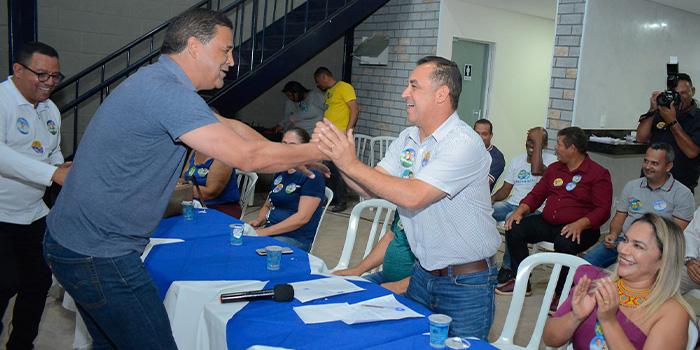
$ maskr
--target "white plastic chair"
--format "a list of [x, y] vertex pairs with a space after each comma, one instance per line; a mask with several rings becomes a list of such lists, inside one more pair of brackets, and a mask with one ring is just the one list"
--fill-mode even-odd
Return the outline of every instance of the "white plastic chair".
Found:
[[[544, 241], [540, 241], [532, 245], [531, 255], [533, 255], [539, 252], [540, 251], [544, 252], [547, 251], [553, 252], [555, 251], [553, 242]], [[541, 269], [546, 270], [546, 266], [544, 264]]]
[[[539, 348], [543, 331], [548, 315], [549, 307], [553, 298], [558, 278], [563, 265], [570, 268], [560, 299], [559, 306], [563, 303], [568, 295], [573, 282], [573, 277], [576, 269], [581, 265], [589, 264], [578, 256], [560, 253], [542, 253], [530, 255], [519, 266], [511, 302], [501, 335], [492, 345], [503, 350], [535, 350]], [[546, 289], [533, 333], [527, 346], [523, 347], [513, 344], [513, 339], [520, 317], [525, 297], [526, 287], [530, 274], [535, 267], [541, 264], [554, 264], [552, 272]]]
[[686, 350], [694, 350], [698, 339], [698, 330], [692, 320], [689, 321], [688, 340]]
[[321, 217], [320, 217], [316, 232], [310, 249], [309, 252], [312, 252], [314, 247], [315, 242], [318, 236], [318, 233], [326, 211], [330, 204], [334, 196], [333, 192], [330, 188], [326, 187], [325, 188], [325, 195], [326, 203], [323, 209]]
[[241, 211], [241, 218], [243, 218], [246, 212], [248, 206], [253, 205], [255, 185], [258, 179], [258, 175], [254, 172], [246, 172], [236, 169], [237, 179], [237, 183], [239, 188], [239, 192]]
[[354, 134], [354, 139], [356, 151], [356, 155], [362, 163], [367, 164], [371, 166], [370, 162], [372, 161], [372, 156], [370, 152], [371, 147], [371, 143], [372, 137], [368, 135], [362, 134]]
[[[348, 268], [350, 260], [355, 243], [360, 216], [364, 209], [374, 209], [375, 213], [364, 254], [363, 259], [371, 252], [375, 244], [384, 234], [390, 226], [393, 218], [393, 213], [396, 209], [396, 205], [382, 199], [371, 199], [358, 203], [352, 210], [348, 226], [345, 242], [338, 265], [329, 272]], [[381, 214], [386, 210], [385, 216]], [[376, 236], [379, 231], [379, 237]], [[382, 225], [379, 229], [380, 222]]]
[[396, 138], [392, 136], [378, 136], [372, 138], [371, 142], [370, 161], [369, 166], [373, 167], [384, 157], [387, 151], [389, 146]]

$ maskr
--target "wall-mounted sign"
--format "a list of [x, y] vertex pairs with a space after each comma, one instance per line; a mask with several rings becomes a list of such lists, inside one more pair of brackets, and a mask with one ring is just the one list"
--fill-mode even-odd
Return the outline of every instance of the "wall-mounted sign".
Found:
[[471, 81], [472, 77], [472, 65], [470, 64], [465, 64], [464, 73], [464, 80], [467, 81]]

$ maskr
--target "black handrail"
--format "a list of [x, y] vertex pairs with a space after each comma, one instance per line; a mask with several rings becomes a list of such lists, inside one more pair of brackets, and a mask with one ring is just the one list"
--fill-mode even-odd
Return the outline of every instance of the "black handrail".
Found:
[[[74, 98], [58, 108], [62, 114], [73, 109], [73, 151], [77, 150], [78, 138], [78, 117], [79, 105], [99, 93], [100, 105], [109, 94], [111, 85], [132, 73], [144, 65], [158, 57], [161, 48], [154, 48], [155, 37], [170, 25], [170, 19], [145, 34], [61, 83], [55, 90], [54, 94], [64, 91], [68, 91], [68, 87], [74, 85]], [[221, 9], [221, 0], [201, 0], [190, 8], [198, 8], [204, 6], [209, 9], [215, 6], [216, 10], [228, 15], [232, 11], [236, 10], [233, 29], [234, 44], [237, 55], [236, 68], [231, 75], [234, 80], [249, 74], [270, 58], [274, 57], [276, 53], [266, 54], [265, 50], [268, 45], [267, 35], [273, 31], [268, 29], [278, 21], [281, 26], [281, 47], [273, 49], [280, 50], [289, 45], [287, 36], [290, 32], [287, 28], [289, 24], [288, 15], [305, 4], [301, 1], [296, 7], [293, 0], [285, 0], [284, 13], [277, 18], [277, 9], [278, 1], [274, 0], [273, 18], [268, 22], [268, 0], [237, 0]], [[81, 94], [80, 91], [81, 81], [99, 69], [99, 83]], [[126, 53], [126, 67], [111, 75], [106, 77], [107, 66]], [[146, 54], [141, 58], [132, 62], [132, 50], [143, 43], [150, 40]], [[303, 27], [302, 36], [310, 30], [309, 16], [311, 0], [307, 0], [305, 9], [303, 9]], [[259, 1], [265, 1], [262, 19], [262, 28], [258, 28], [258, 21]], [[321, 22], [327, 20], [332, 14], [329, 10], [329, 0], [326, 0]], [[250, 60], [249, 65], [244, 72], [241, 68], [244, 52], [249, 54]], [[245, 13], [246, 7], [251, 13], [250, 23], [245, 23]], [[249, 33], [244, 33], [247, 24], [251, 25]], [[348, 1], [344, 0], [341, 7], [347, 5]], [[248, 38], [243, 37], [248, 34]]]

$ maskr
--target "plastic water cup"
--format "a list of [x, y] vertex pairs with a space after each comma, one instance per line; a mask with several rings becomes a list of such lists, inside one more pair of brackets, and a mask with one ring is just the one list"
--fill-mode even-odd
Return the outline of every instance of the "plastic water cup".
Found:
[[266, 246], [267, 260], [267, 269], [275, 271], [275, 270], [279, 270], [281, 261], [282, 253], [282, 247], [278, 246]]
[[192, 201], [184, 201], [182, 202], [183, 208], [183, 216], [185, 220], [193, 220], [195, 215], [194, 210], [194, 202]]
[[243, 241], [242, 237], [244, 232], [244, 224], [232, 224], [229, 226], [231, 230], [231, 234], [230, 241], [231, 245], [242, 245]]
[[445, 342], [448, 337], [449, 325], [452, 320], [449, 316], [442, 314], [434, 314], [429, 316], [430, 328], [430, 346], [434, 348], [445, 348]]
[[454, 338], [449, 338], [445, 341], [445, 345], [447, 349], [453, 349], [457, 350], [462, 349], [469, 349], [471, 344], [470, 343], [467, 339], [465, 339], [458, 337], [452, 337]]

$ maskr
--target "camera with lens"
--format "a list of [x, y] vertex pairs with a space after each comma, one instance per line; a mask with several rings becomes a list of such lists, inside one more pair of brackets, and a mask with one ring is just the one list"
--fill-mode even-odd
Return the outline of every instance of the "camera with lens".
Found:
[[679, 79], [678, 76], [679, 73], [677, 57], [672, 56], [667, 66], [667, 89], [663, 92], [658, 95], [656, 101], [659, 106], [670, 108], [672, 102], [677, 107], [681, 102], [681, 97], [679, 93], [675, 91]]

